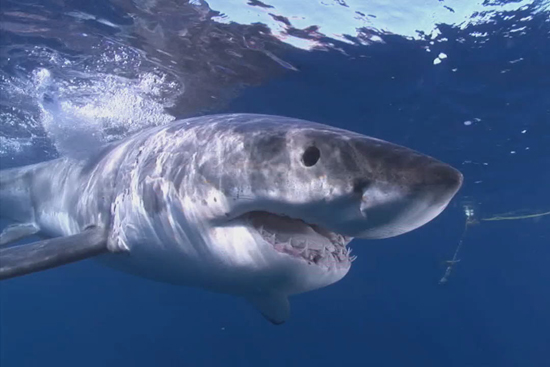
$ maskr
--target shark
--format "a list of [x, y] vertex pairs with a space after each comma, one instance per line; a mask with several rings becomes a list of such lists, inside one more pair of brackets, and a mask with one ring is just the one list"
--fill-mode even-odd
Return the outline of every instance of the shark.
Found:
[[[311, 291], [336, 283], [348, 273], [355, 258], [351, 253], [350, 242], [354, 239], [382, 239], [398, 236], [419, 228], [437, 217], [448, 205], [462, 185], [463, 175], [450, 165], [406, 147], [343, 129], [291, 117], [256, 114], [216, 114], [185, 119], [143, 130], [122, 140], [105, 145], [84, 158], [67, 157], [0, 171], [0, 216], [12, 222], [0, 235], [0, 281], [92, 258], [112, 268], [152, 280], [229, 294], [246, 299], [274, 324], [283, 324], [290, 316], [289, 296]], [[35, 242], [20, 244], [20, 240], [35, 235], [39, 236]]]

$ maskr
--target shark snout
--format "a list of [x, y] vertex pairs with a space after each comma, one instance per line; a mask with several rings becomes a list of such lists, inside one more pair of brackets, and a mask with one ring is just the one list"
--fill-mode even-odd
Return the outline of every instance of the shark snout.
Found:
[[438, 164], [431, 167], [427, 168], [424, 174], [425, 179], [424, 184], [426, 189], [436, 188], [440, 190], [444, 193], [449, 193], [453, 195], [458, 191], [462, 184], [463, 180], [463, 175], [456, 169], [446, 164]]
[[392, 237], [406, 233], [424, 225], [439, 215], [446, 207], [461, 187], [463, 180], [463, 176], [459, 171], [448, 165], [434, 160], [428, 160], [423, 166], [418, 166], [412, 171], [402, 170], [401, 175], [394, 174], [398, 179], [393, 182], [384, 182], [365, 188], [361, 199], [360, 210], [364, 220], [364, 227], [354, 236], [362, 238], [376, 239]]
[[425, 180], [418, 189], [418, 197], [416, 201], [424, 202], [422, 205], [426, 206], [425, 215], [420, 216], [422, 225], [432, 220], [444, 210], [463, 184], [463, 175], [457, 170], [449, 165], [443, 163], [439, 163], [427, 169], [425, 173]]

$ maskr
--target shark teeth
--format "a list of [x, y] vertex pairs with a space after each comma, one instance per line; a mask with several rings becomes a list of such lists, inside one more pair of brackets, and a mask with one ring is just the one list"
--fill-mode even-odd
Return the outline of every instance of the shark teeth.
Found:
[[263, 225], [256, 227], [258, 232], [265, 241], [271, 244], [276, 251], [304, 259], [310, 264], [323, 265], [329, 267], [342, 263], [349, 263], [357, 258], [350, 255], [352, 249], [345, 247], [349, 239], [341, 235], [328, 232], [322, 234], [317, 230], [311, 233], [278, 233], [270, 231]]

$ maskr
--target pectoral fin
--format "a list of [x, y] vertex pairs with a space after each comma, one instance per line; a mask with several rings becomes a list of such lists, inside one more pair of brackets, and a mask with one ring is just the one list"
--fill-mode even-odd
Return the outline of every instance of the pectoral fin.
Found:
[[287, 321], [290, 315], [290, 305], [287, 296], [277, 293], [270, 293], [268, 294], [260, 294], [247, 297], [247, 300], [259, 310], [266, 319], [276, 325], [280, 325]]
[[31, 223], [19, 223], [10, 225], [4, 229], [0, 235], [0, 247], [2, 247], [19, 240], [33, 235], [39, 232], [39, 228], [35, 224]]
[[50, 239], [36, 242], [28, 244], [0, 249], [0, 280], [7, 279], [40, 271], [74, 262], [95, 256], [108, 251], [107, 246], [107, 238], [103, 229], [97, 227], [93, 227], [75, 235]]

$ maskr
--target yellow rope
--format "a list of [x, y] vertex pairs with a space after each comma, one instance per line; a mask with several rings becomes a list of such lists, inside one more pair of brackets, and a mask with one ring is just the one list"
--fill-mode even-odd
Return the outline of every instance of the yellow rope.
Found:
[[532, 218], [541, 217], [541, 216], [550, 215], [550, 211], [548, 212], [519, 216], [508, 216], [510, 217], [504, 216], [498, 216], [486, 218], [483, 218], [480, 220], [485, 221], [490, 221], [511, 220], [516, 220]]

